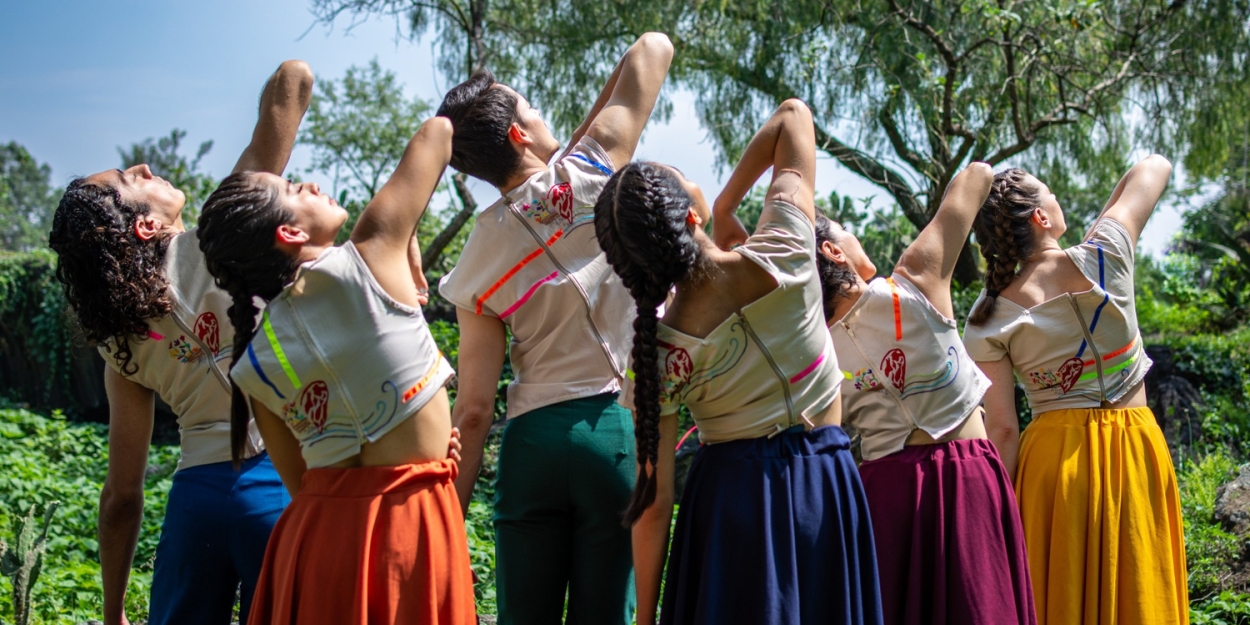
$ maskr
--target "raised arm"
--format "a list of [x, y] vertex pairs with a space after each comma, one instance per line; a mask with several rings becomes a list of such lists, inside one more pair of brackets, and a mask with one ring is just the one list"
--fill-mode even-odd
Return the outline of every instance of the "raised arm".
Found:
[[310, 68], [304, 61], [290, 60], [281, 64], [275, 73], [268, 79], [260, 98], [259, 117], [250, 142], [235, 165], [233, 172], [248, 171], [266, 172], [281, 175], [286, 167], [296, 140], [299, 125], [310, 103], [314, 78]]
[[588, 135], [601, 145], [617, 168], [631, 161], [643, 129], [651, 115], [673, 57], [673, 46], [664, 33], [650, 32], [642, 35], [625, 53], [583, 122], [570, 139], [568, 149], [572, 149], [583, 135]]
[[106, 368], [104, 382], [109, 405], [108, 467], [99, 502], [98, 534], [103, 594], [103, 621], [108, 625], [127, 623], [124, 613], [125, 596], [142, 520], [144, 503], [144, 482], [154, 418], [154, 392], [124, 377], [111, 368]]
[[916, 285], [939, 311], [948, 317], [954, 317], [954, 312], [950, 292], [951, 280], [957, 260], [967, 239], [975, 217], [987, 198], [993, 179], [993, 170], [987, 163], [973, 162], [950, 182], [936, 215], [902, 255], [895, 270]]
[[1105, 216], [1114, 219], [1125, 226], [1133, 243], [1137, 242], [1140, 234], [1166, 188], [1172, 169], [1171, 163], [1165, 158], [1157, 154], [1153, 154], [1134, 165], [1120, 180], [1100, 215], [1100, 219]]
[[740, 202], [763, 173], [772, 167], [773, 176], [765, 201], [780, 199], [794, 204], [815, 223], [814, 187], [815, 169], [815, 135], [812, 115], [806, 104], [797, 99], [789, 99], [782, 103], [770, 118], [751, 140], [713, 207], [713, 233], [716, 244], [724, 250], [746, 241], [747, 233], [735, 214]]
[[353, 230], [350, 238], [375, 277], [386, 292], [401, 303], [417, 307], [420, 303], [409, 258], [409, 252], [416, 229], [451, 157], [452, 123], [445, 117], [433, 117], [423, 123], [406, 148], [394, 173], [364, 209]]

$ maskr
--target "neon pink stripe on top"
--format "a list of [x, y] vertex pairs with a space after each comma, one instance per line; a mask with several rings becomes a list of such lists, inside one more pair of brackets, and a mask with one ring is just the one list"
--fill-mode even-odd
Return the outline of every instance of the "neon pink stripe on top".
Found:
[[818, 368], [825, 358], [825, 354], [823, 352], [816, 360], [803, 370], [789, 379], [790, 384], [795, 383], [809, 375], [816, 369]]
[[528, 301], [539, 287], [543, 284], [554, 279], [558, 276], [559, 272], [555, 271], [537, 282], [527, 290], [525, 294], [501, 314], [500, 319], [505, 318], [513, 313]]

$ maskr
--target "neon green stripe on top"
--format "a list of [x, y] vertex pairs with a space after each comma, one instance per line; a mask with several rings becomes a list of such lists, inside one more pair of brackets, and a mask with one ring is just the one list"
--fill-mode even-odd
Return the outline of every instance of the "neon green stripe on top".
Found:
[[[1132, 357], [1118, 364], [1103, 370], [1103, 375], [1108, 375], [1121, 370], [1131, 365], [1138, 358], [1136, 353]], [[1097, 372], [1096, 370], [1080, 376], [1079, 380], [1083, 381], [1097, 377]]]
[[273, 351], [278, 361], [295, 389], [300, 389], [302, 385], [298, 376], [290, 364], [280, 343], [277, 338], [270, 321], [267, 309], [263, 315], [263, 329]]

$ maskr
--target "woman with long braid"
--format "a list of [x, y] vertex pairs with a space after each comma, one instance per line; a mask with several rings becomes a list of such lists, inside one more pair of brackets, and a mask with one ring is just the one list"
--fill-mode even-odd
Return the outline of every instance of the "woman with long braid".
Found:
[[[230, 623], [237, 593], [244, 624], [270, 533], [289, 498], [246, 413], [237, 431], [235, 466], [231, 466], [230, 393], [224, 359], [233, 333], [226, 321], [229, 296], [214, 285], [198, 246], [198, 232], [183, 229], [184, 194], [142, 164], [123, 170], [108, 170], [70, 182], [56, 212], [49, 243], [58, 256], [56, 272], [86, 338], [96, 344], [107, 365], [104, 378], [109, 407], [108, 470], [99, 503], [99, 538], [104, 624], [125, 624], [125, 595], [143, 514], [145, 473], [153, 427], [155, 394], [169, 404], [178, 418], [181, 456], [170, 489], [156, 553], [148, 623], [224, 625]], [[260, 97], [259, 116], [250, 141], [234, 169], [282, 173], [289, 159], [299, 124], [311, 98], [313, 74], [305, 62], [287, 60], [269, 78]]]
[[[1167, 184], [1172, 165], [1155, 154], [1136, 164], [1120, 181], [1082, 244], [1065, 249], [1058, 242], [1066, 227], [1062, 209], [1046, 186], [1019, 168], [997, 173], [988, 197], [973, 226], [987, 264], [986, 288], [975, 303], [964, 332], [967, 350], [993, 383], [985, 398], [987, 430], [1014, 479], [1028, 551], [1038, 619], [1042, 625], [1167, 625], [1188, 623], [1187, 579], [1178, 489], [1168, 447], [1147, 402], [1143, 381], [1151, 363], [1142, 345], [1135, 312], [1133, 279], [1136, 241]], [[1013, 378], [1021, 381], [1034, 416], [1021, 439], [1016, 415]]]
[[[668, 562], [661, 623], [844, 624], [880, 623], [880, 604], [871, 529], [863, 490], [840, 421], [838, 360], [820, 312], [821, 290], [816, 268], [814, 222], [815, 137], [811, 113], [800, 100], [785, 101], [752, 140], [711, 211], [698, 188], [672, 167], [634, 162], [613, 175], [595, 205], [595, 223], [601, 247], [637, 304], [632, 357], [634, 378], [624, 401], [634, 403], [639, 477], [625, 520], [633, 524], [640, 624], [654, 623], [673, 501], [673, 461], [678, 407], [685, 403], [699, 427], [702, 446], [689, 473]], [[733, 213], [748, 190], [770, 166], [774, 173], [756, 231], [749, 237]], [[675, 286], [675, 294], [661, 321], [656, 310]], [[716, 243], [700, 227], [712, 215]]]
[[980, 403], [990, 383], [965, 352], [956, 324], [950, 290], [954, 267], [974, 220], [990, 189], [993, 172], [985, 163], [973, 163], [953, 179], [933, 220], [906, 249], [889, 277], [881, 278], [854, 235], [820, 215], [816, 227], [825, 312], [843, 373], [842, 402], [845, 422], [855, 427], [862, 437], [860, 470], [871, 511], [886, 625], [1034, 625], [1035, 618], [1023, 532], [1012, 483], [986, 433]]
[[[294, 500], [273, 531], [251, 616], [263, 623], [421, 623], [468, 625], [475, 622], [474, 596], [463, 522], [454, 487], [457, 466], [446, 450], [452, 429], [445, 385], [454, 372], [437, 348], [419, 307], [421, 302], [409, 262], [410, 244], [420, 219], [450, 157], [452, 129], [449, 120], [437, 116], [425, 122], [407, 146], [394, 174], [364, 209], [346, 245], [333, 243], [348, 214], [313, 183], [296, 184], [268, 174], [245, 172], [228, 177], [206, 203], [201, 221], [201, 245], [210, 271], [234, 300], [229, 314], [235, 329], [231, 374], [234, 384], [233, 425], [245, 423], [248, 397], [258, 427]], [[270, 302], [258, 319], [255, 297]]]

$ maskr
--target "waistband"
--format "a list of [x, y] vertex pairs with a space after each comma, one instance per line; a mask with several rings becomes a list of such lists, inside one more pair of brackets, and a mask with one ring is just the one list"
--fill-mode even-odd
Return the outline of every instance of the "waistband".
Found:
[[806, 431], [800, 426], [795, 426], [770, 437], [733, 440], [703, 445], [697, 454], [711, 458], [737, 459], [754, 458], [784, 458], [833, 453], [844, 451], [849, 453], [850, 439], [842, 428], [836, 425], [829, 425]]
[[451, 458], [424, 463], [393, 466], [377, 466], [342, 468], [316, 468], [305, 470], [299, 496], [352, 497], [371, 497], [410, 490], [418, 490], [441, 484], [451, 484], [458, 473], [458, 467]]
[[916, 464], [926, 462], [987, 458], [998, 458], [997, 450], [989, 439], [960, 439], [942, 443], [910, 446], [881, 458], [863, 461], [861, 468], [874, 465], [896, 464]]
[[1158, 426], [1157, 420], [1149, 407], [1136, 407], [1119, 409], [1099, 408], [1078, 408], [1047, 411], [1037, 416], [1027, 427], [1087, 427], [1091, 425], [1116, 425], [1126, 427], [1149, 426]]

